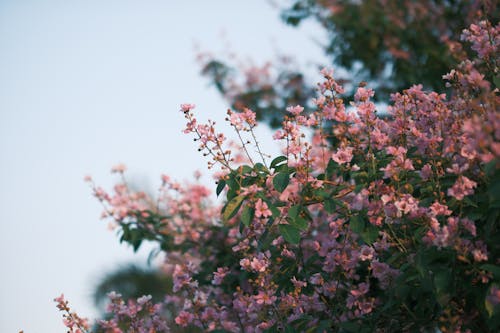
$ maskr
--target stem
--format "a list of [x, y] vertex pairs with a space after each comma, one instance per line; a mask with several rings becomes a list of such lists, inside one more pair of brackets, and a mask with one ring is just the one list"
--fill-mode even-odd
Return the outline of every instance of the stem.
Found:
[[263, 163], [266, 168], [267, 168], [267, 164], [265, 160], [264, 155], [261, 150], [258, 142], [256, 138], [255, 134], [253, 130], [253, 127], [251, 127], [250, 130], [250, 132], [252, 136], [256, 146], [258, 152], [261, 157]]
[[237, 134], [242, 144], [242, 148], [243, 148], [249, 160], [253, 167], [255, 164], [252, 159], [246, 147], [246, 145], [242, 138], [239, 130], [234, 126], [232, 127], [234, 127]]

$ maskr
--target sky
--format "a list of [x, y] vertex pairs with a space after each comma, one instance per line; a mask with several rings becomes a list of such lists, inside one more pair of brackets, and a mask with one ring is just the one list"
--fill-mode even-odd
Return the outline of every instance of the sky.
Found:
[[[63, 292], [71, 306], [83, 316], [94, 318], [97, 314], [91, 299], [93, 288], [102, 275], [127, 262], [144, 263], [148, 254], [148, 248], [136, 254], [125, 245], [120, 245], [115, 233], [107, 230], [106, 222], [99, 219], [101, 208], [82, 178], [90, 173], [97, 183], [109, 189], [115, 180], [108, 170], [117, 163], [125, 163], [129, 168], [128, 178], [150, 190], [160, 185], [160, 174], [165, 173], [179, 180], [192, 178], [194, 170], [205, 170], [205, 160], [199, 154], [191, 138], [180, 132], [185, 122], [178, 110], [181, 103], [195, 103], [201, 118], [223, 119], [227, 105], [205, 78], [200, 76], [193, 45], [198, 42], [203, 49], [217, 54], [227, 52], [226, 39], [241, 57], [252, 57], [258, 63], [273, 58], [278, 50], [294, 56], [305, 66], [325, 60], [317, 41], [322, 40], [321, 30], [311, 22], [298, 30], [287, 26], [279, 20], [279, 11], [266, 0], [245, 1], [223, 0], [204, 1], [102, 0], [0, 0], [0, 227], [0, 259], [3, 267], [0, 282], [0, 332], [64, 332], [61, 317], [52, 300]], [[271, 131], [262, 125], [258, 133], [264, 142], [270, 144]], [[209, 176], [204, 181], [211, 185]]]

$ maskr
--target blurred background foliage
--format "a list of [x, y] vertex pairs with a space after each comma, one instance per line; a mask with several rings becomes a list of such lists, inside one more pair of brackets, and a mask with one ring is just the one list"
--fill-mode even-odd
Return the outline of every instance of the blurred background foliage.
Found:
[[[336, 73], [336, 79], [346, 87], [345, 99], [351, 100], [359, 82], [367, 82], [369, 87], [376, 91], [375, 101], [387, 101], [391, 93], [409, 88], [412, 84], [422, 84], [425, 90], [445, 92], [442, 76], [468, 56], [458, 42], [463, 29], [472, 23], [486, 18], [495, 24], [500, 17], [496, 0], [445, 0], [366, 0], [362, 1], [344, 0], [294, 0], [277, 3], [283, 22], [296, 27], [306, 20], [313, 20], [320, 24], [328, 37], [322, 46], [330, 61], [327, 65], [348, 73], [348, 77], [340, 77]], [[216, 57], [207, 57], [202, 62], [202, 75], [206, 76], [226, 99], [232, 108], [241, 111], [245, 106], [256, 112], [258, 120], [263, 120], [274, 128], [280, 125], [286, 106], [300, 104], [310, 110], [312, 106], [308, 102], [315, 94], [315, 84], [307, 80], [305, 75], [285, 57], [270, 65], [240, 68]]]
[[105, 312], [105, 306], [108, 300], [107, 295], [109, 292], [114, 291], [122, 295], [126, 299], [136, 299], [144, 295], [151, 295], [153, 302], [157, 303], [163, 301], [166, 294], [170, 293], [172, 289], [172, 280], [171, 276], [167, 275], [153, 267], [144, 267], [133, 264], [129, 264], [118, 268], [105, 274], [98, 283], [95, 288], [93, 296], [95, 305], [101, 312]]

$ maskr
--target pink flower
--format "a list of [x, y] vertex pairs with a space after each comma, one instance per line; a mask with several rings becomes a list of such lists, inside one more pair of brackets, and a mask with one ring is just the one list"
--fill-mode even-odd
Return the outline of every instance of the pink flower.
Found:
[[227, 267], [219, 267], [216, 272], [213, 273], [214, 277], [212, 281], [212, 284], [216, 285], [220, 285], [225, 277], [228, 273], [229, 272], [229, 268]]
[[65, 310], [67, 307], [67, 302], [64, 297], [64, 294], [59, 295], [61, 296], [55, 298], [54, 301], [58, 303], [57, 306], [58, 309], [61, 310]]
[[319, 273], [314, 273], [310, 278], [310, 280], [311, 284], [316, 285], [322, 285], [324, 282], [324, 280], [321, 274]]
[[241, 130], [245, 127], [244, 126], [243, 124], [244, 120], [241, 114], [232, 112], [230, 115], [229, 120], [230, 124], [236, 128], [237, 130]]
[[467, 218], [465, 218], [460, 221], [462, 225], [472, 236], [476, 236], [476, 229], [475, 222]]
[[476, 262], [487, 261], [488, 259], [487, 253], [484, 252], [480, 249], [475, 249], [472, 251], [473, 257]]
[[252, 127], [257, 125], [256, 120], [256, 113], [250, 109], [249, 108], [245, 108], [243, 113], [242, 114], [244, 119], [247, 123], [249, 125]]
[[488, 57], [498, 51], [498, 37], [497, 37], [500, 33], [500, 24], [493, 28], [488, 21], [482, 21], [477, 25], [472, 23], [468, 29], [464, 29], [462, 34], [461, 39], [472, 43], [472, 49], [477, 52], [480, 58], [484, 58]]
[[374, 251], [375, 250], [371, 247], [364, 245], [363, 245], [360, 252], [359, 257], [359, 258], [361, 261], [365, 261], [373, 259]]
[[447, 216], [451, 214], [452, 212], [452, 211], [448, 209], [448, 206], [440, 204], [440, 203], [436, 201], [429, 207], [431, 211], [434, 216], [438, 216], [440, 215]]
[[354, 97], [355, 99], [355, 101], [359, 101], [364, 102], [368, 100], [372, 97], [374, 96], [374, 91], [371, 89], [362, 87], [358, 87]]
[[286, 133], [285, 133], [281, 130], [277, 130], [273, 135], [273, 139], [276, 140], [281, 140], [285, 138], [286, 138]]
[[307, 282], [298, 280], [297, 280], [294, 275], [294, 277], [292, 277], [291, 281], [295, 288], [299, 289], [307, 286]]
[[418, 208], [418, 201], [412, 196], [408, 194], [405, 194], [402, 198], [394, 203], [399, 212], [400, 213], [404, 214], [408, 214], [413, 211], [416, 211]]
[[369, 284], [363, 282], [358, 285], [358, 289], [352, 289], [350, 292], [350, 294], [357, 298], [365, 294], [369, 291]]
[[185, 103], [187, 104], [181, 104], [181, 111], [185, 113], [190, 111], [191, 110], [195, 108], [195, 104], [189, 104]]
[[175, 319], [175, 323], [183, 327], [185, 327], [193, 321], [194, 317], [192, 314], [185, 311], [181, 311], [177, 317]]
[[407, 149], [403, 147], [399, 146], [398, 147], [390, 146], [386, 148], [386, 150], [387, 154], [392, 155], [399, 157], [403, 157], [407, 152]]
[[424, 180], [425, 180], [429, 179], [432, 175], [432, 169], [430, 165], [429, 164], [425, 164], [422, 168], [420, 172], [419, 171], [420, 177]]
[[161, 177], [162, 182], [165, 184], [170, 183], [170, 177], [168, 175], [162, 174]]
[[262, 217], [264, 218], [272, 216], [272, 212], [271, 211], [268, 207], [266, 203], [261, 200], [263, 199], [258, 199], [258, 200], [255, 204], [255, 216], [258, 218]]
[[277, 299], [277, 297], [273, 295], [271, 295], [267, 292], [261, 291], [260, 290], [258, 294], [254, 296], [254, 298], [257, 304], [264, 305], [272, 305]]
[[489, 291], [489, 293], [487, 297], [487, 300], [494, 306], [500, 304], [500, 290], [498, 286], [496, 285], [492, 285]]
[[296, 116], [297, 116], [305, 109], [302, 106], [298, 105], [294, 106], [291, 106], [286, 108], [286, 110]]
[[324, 96], [320, 96], [317, 98], [313, 98], [312, 100], [313, 104], [314, 104], [319, 107], [320, 106], [321, 106], [326, 102], [326, 98]]
[[141, 306], [142, 306], [149, 302], [152, 298], [152, 296], [150, 295], [147, 295], [140, 297], [137, 299], [137, 303]]
[[267, 260], [265, 259], [259, 259], [255, 257], [255, 258], [252, 259], [250, 263], [250, 267], [256, 272], [264, 272], [268, 266], [269, 264]]
[[332, 77], [334, 73], [333, 69], [331, 68], [325, 67], [321, 69], [320, 72], [323, 76], [328, 77]]
[[346, 148], [339, 148], [336, 153], [332, 153], [332, 160], [333, 160], [339, 164], [343, 164], [348, 163], [352, 160], [353, 156], [352, 151], [353, 153], [353, 149], [352, 147], [348, 147]]
[[447, 192], [449, 196], [455, 197], [458, 200], [462, 200], [466, 196], [474, 193], [474, 189], [477, 185], [477, 183], [464, 176], [461, 175], [457, 180], [454, 185], [450, 188], [449, 188]]
[[125, 172], [127, 168], [126, 167], [123, 163], [119, 163], [121, 164], [118, 164], [112, 167], [111, 172], [114, 173], [121, 173]]
[[176, 264], [174, 268], [173, 277], [173, 291], [176, 292], [180, 290], [185, 287], [195, 288], [198, 286], [198, 282], [193, 280], [191, 276], [191, 272], [189, 268], [184, 265], [182, 265]]

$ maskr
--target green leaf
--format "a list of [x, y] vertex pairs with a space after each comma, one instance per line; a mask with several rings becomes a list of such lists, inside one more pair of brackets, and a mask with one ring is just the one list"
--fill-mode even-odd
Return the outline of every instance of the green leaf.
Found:
[[[308, 224], [307, 220], [303, 218], [303, 216], [307, 216], [308, 212], [307, 213], [307, 209], [305, 209], [300, 205], [295, 205], [291, 207], [290, 207], [288, 211], [288, 219], [287, 219], [290, 224], [291, 225], [301, 230], [306, 230], [308, 226]], [[301, 216], [301, 212], [304, 212], [305, 215]]]
[[451, 270], [449, 269], [442, 269], [436, 272], [435, 271], [434, 280], [434, 284], [436, 288], [438, 302], [442, 305], [444, 305], [449, 301], [450, 297], [447, 293], [448, 289], [450, 286], [451, 274]]
[[220, 181], [219, 179], [216, 190], [216, 195], [219, 196], [221, 192], [222, 192], [226, 185], [226, 181], [221, 179]]
[[258, 172], [263, 172], [268, 173], [268, 171], [266, 167], [261, 163], [260, 164], [259, 162], [254, 165], [254, 170]]
[[127, 240], [126, 241], [131, 245], [132, 245], [134, 252], [138, 252], [137, 251], [140, 247], [143, 239], [141, 230], [136, 228], [134, 229], [130, 229], [128, 236], [129, 236]]
[[356, 215], [350, 217], [350, 227], [352, 231], [358, 234], [360, 234], [364, 231], [365, 223], [362, 217], [358, 215]]
[[241, 214], [241, 221], [245, 226], [249, 226], [251, 221], [252, 221], [254, 216], [255, 210], [251, 207], [247, 205], [247, 206], [244, 207]]
[[494, 174], [497, 169], [496, 167], [497, 163], [497, 161], [498, 160], [494, 159], [493, 160], [485, 164], [484, 169], [487, 175], [490, 176]]
[[328, 163], [327, 167], [325, 171], [326, 171], [326, 178], [328, 179], [332, 178], [332, 177], [337, 169], [337, 165], [331, 158]]
[[238, 182], [236, 181], [235, 176], [236, 175], [232, 174], [228, 177], [230, 178], [226, 180], [226, 182], [228, 186], [230, 191], [238, 191], [240, 188], [240, 186]]
[[368, 224], [364, 231], [361, 233], [361, 237], [365, 243], [369, 244], [370, 245], [375, 242], [378, 238], [379, 234], [379, 229], [376, 227], [370, 224]]
[[483, 270], [484, 270], [488, 271], [492, 273], [496, 279], [500, 279], [500, 267], [495, 265], [489, 264], [484, 264], [479, 267]]
[[306, 219], [310, 221], [314, 220], [313, 219], [313, 217], [311, 213], [308, 208], [309, 207], [303, 207], [302, 211], [302, 215], [300, 216], [302, 216]]
[[288, 211], [288, 215], [291, 219], [295, 219], [299, 214], [301, 210], [301, 205], [293, 205], [295, 206], [291, 206]]
[[253, 177], [248, 175], [244, 177], [241, 182], [242, 187], [248, 187], [256, 183], [259, 179], [259, 177]]
[[300, 230], [297, 228], [291, 225], [285, 224], [280, 224], [279, 227], [278, 225], [281, 236], [288, 242], [294, 244], [298, 244], [300, 240]]
[[488, 312], [488, 316], [491, 318], [494, 312], [494, 307], [492, 303], [487, 299], [489, 298], [485, 298], [485, 308], [487, 311]]
[[266, 202], [268, 206], [269, 210], [271, 210], [272, 214], [272, 217], [276, 219], [277, 218], [278, 218], [281, 214], [280, 210], [274, 205], [273, 204], [266, 200]]
[[356, 193], [360, 193], [359, 192], [366, 187], [366, 185], [362, 183], [361, 184], [357, 184], [354, 189], [355, 194]]
[[244, 195], [238, 195], [232, 199], [227, 203], [223, 209], [222, 216], [223, 220], [226, 221], [235, 216], [239, 209], [242, 203], [246, 196]]
[[234, 190], [229, 189], [226, 194], [226, 198], [229, 202], [231, 200], [239, 194]]
[[493, 80], [495, 84], [496, 87], [499, 88], [500, 88], [500, 75], [496, 75], [498, 76], [495, 76]]
[[273, 184], [275, 188], [278, 192], [283, 192], [286, 187], [287, 187], [289, 183], [290, 177], [288, 173], [279, 173], [275, 175], [273, 179]]
[[336, 204], [334, 200], [330, 199], [326, 199], [323, 204], [325, 209], [327, 213], [331, 214], [335, 212], [336, 208]]
[[341, 328], [350, 333], [355, 333], [359, 332], [360, 328], [360, 324], [353, 322], [343, 322], [339, 323], [339, 325]]
[[464, 197], [464, 203], [468, 204], [468, 205], [476, 208], [479, 206], [468, 197]]
[[277, 326], [279, 325], [275, 324], [274, 325], [268, 328], [263, 332], [266, 333], [278, 333], [281, 331], [279, 331]]
[[325, 199], [329, 198], [331, 194], [329, 193], [323, 189], [318, 189], [313, 192], [315, 196], [319, 197], [323, 199]]
[[277, 156], [271, 163], [270, 168], [274, 168], [279, 165], [286, 161], [287, 161], [287, 157], [283, 156]]
[[309, 315], [302, 315], [302, 316], [297, 319], [296, 319], [290, 323], [296, 330], [296, 331], [300, 329], [300, 331], [302, 331], [306, 328], [307, 328], [309, 323], [315, 318]]
[[306, 230], [308, 226], [307, 220], [299, 216], [297, 216], [297, 217], [293, 219], [291, 218], [288, 220], [290, 224], [291, 225], [301, 230]]
[[496, 208], [500, 208], [500, 172], [497, 171], [495, 175], [491, 178], [490, 183], [488, 188], [488, 192], [490, 204], [491, 207]]
[[239, 173], [243, 174], [247, 174], [252, 172], [253, 170], [250, 166], [246, 165], [243, 165], [238, 168]]

